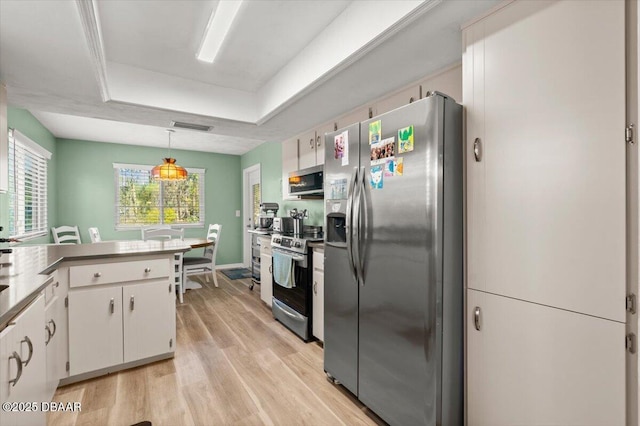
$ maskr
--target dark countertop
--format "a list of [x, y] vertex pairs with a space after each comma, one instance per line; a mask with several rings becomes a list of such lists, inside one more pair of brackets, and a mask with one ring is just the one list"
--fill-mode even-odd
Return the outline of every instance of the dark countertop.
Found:
[[169, 241], [112, 241], [90, 244], [41, 245], [12, 247], [13, 253], [0, 255], [0, 284], [10, 285], [6, 289], [0, 292], [0, 331], [4, 328], [9, 321], [36, 297], [39, 292], [53, 279], [47, 275], [57, 269], [61, 262], [66, 261], [99, 259], [151, 255], [189, 251], [190, 247], [180, 240]]

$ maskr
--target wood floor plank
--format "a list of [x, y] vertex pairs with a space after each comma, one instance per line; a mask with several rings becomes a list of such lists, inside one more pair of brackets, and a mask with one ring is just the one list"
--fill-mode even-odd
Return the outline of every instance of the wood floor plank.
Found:
[[149, 374], [149, 396], [151, 411], [151, 416], [148, 420], [152, 422], [153, 426], [191, 426], [196, 425], [192, 417], [191, 412], [184, 398], [182, 390], [178, 383], [177, 373], [160, 377], [155, 377]]
[[305, 343], [273, 318], [270, 308], [261, 301], [258, 286], [252, 291], [248, 288], [249, 279], [231, 280], [218, 272], [219, 288], [197, 276], [203, 288], [186, 292], [183, 304], [177, 304], [175, 358], [58, 388], [53, 401], [82, 403], [82, 411], [78, 413], [48, 413], [48, 425], [95, 425], [110, 424], [128, 426], [144, 420], [152, 421], [153, 426], [248, 425], [369, 425], [384, 424], [345, 389], [327, 382], [323, 367], [323, 348], [316, 343]]
[[109, 424], [116, 426], [124, 424], [134, 424], [148, 419], [151, 413], [150, 408], [148, 381], [148, 375], [145, 367], [136, 367], [117, 374], [117, 389], [115, 403], [110, 411], [109, 418]]

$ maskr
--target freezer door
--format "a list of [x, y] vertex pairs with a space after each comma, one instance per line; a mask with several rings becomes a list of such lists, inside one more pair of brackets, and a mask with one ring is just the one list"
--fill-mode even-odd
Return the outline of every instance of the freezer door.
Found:
[[346, 128], [325, 135], [325, 201], [326, 205], [325, 232], [325, 264], [324, 287], [325, 294], [324, 365], [325, 371], [342, 383], [348, 390], [357, 395], [358, 353], [358, 288], [347, 247], [346, 224], [349, 189], [353, 189], [353, 171], [359, 167], [359, 123]]
[[[364, 170], [364, 197], [361, 254], [364, 281], [359, 293], [359, 399], [390, 424], [432, 425], [441, 424], [442, 371], [443, 190], [444, 97], [433, 96], [361, 123], [361, 164]], [[463, 192], [461, 185], [447, 190]], [[457, 130], [457, 143], [461, 145], [461, 133]], [[461, 331], [456, 338], [462, 339]]]

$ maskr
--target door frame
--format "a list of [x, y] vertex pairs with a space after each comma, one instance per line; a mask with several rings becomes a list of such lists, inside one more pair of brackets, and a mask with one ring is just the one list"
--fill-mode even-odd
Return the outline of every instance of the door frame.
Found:
[[251, 216], [250, 205], [251, 190], [250, 189], [250, 181], [249, 176], [257, 170], [260, 184], [260, 199], [262, 199], [262, 188], [261, 167], [260, 163], [258, 163], [243, 169], [243, 190], [242, 201], [243, 205], [242, 224], [243, 258], [243, 262], [244, 266], [250, 268], [251, 266], [251, 239], [246, 231], [247, 231], [247, 224], [249, 221]]

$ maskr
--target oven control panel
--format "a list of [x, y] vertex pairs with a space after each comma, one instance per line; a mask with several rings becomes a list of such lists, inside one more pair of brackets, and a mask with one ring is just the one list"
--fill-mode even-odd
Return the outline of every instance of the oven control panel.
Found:
[[279, 247], [301, 253], [305, 252], [307, 247], [306, 240], [293, 237], [287, 237], [278, 235], [274, 235], [272, 238], [272, 246]]

